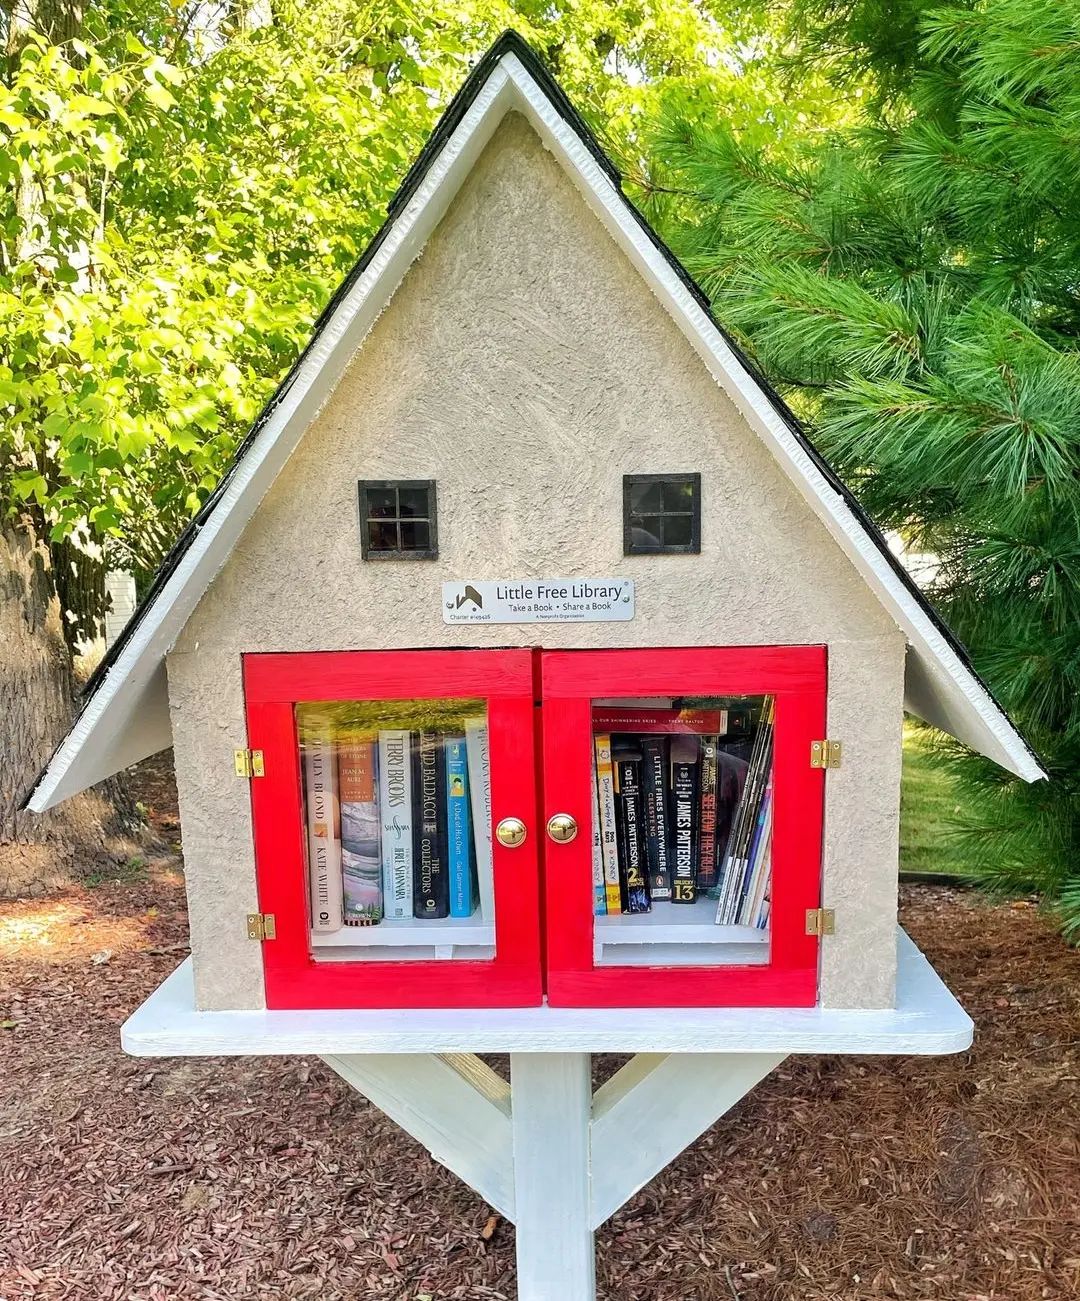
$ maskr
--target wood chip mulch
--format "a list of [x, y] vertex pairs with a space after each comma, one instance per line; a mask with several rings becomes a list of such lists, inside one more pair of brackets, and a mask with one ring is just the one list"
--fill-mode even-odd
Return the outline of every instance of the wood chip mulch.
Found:
[[[321, 1301], [510, 1301], [515, 1296], [512, 1228], [319, 1062], [306, 1059], [130, 1059], [118, 1047], [119, 1024], [186, 953], [183, 884], [178, 863], [165, 861], [117, 880], [0, 908], [0, 1300], [68, 1298], [84, 1301], [209, 1301], [219, 1298], [317, 1298]], [[947, 1059], [792, 1057], [621, 1210], [597, 1235], [599, 1295], [604, 1301], [856, 1301], [861, 1298], [1015, 1301], [1080, 1297], [1080, 959], [1029, 901], [991, 906], [973, 894], [917, 885], [906, 888], [903, 921], [977, 1022], [975, 1049]], [[150, 788], [158, 830], [175, 839], [167, 779]]]

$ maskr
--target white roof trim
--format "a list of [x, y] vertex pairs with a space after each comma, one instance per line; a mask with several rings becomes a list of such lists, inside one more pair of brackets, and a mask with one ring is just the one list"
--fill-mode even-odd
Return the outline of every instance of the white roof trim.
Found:
[[512, 51], [498, 61], [389, 230], [377, 252], [322, 329], [282, 399], [235, 468], [223, 494], [48, 765], [27, 805], [41, 812], [171, 743], [163, 660], [253, 514], [438, 223], [500, 121], [511, 108], [523, 112], [620, 248], [631, 260], [719, 384], [770, 449], [791, 480], [906, 635], [910, 644], [906, 706], [1028, 782], [1046, 776], [1017, 731], [881, 554], [858, 516], [822, 473], [696, 299], [634, 217], [618, 189], [545, 91]]

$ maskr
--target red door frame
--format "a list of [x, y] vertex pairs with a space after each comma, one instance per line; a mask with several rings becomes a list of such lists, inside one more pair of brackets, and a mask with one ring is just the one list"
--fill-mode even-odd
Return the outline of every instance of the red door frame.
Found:
[[[496, 650], [324, 652], [244, 655], [242, 662], [250, 747], [265, 752], [265, 776], [250, 782], [260, 910], [276, 915], [276, 939], [263, 945], [266, 998], [270, 1009], [532, 1006], [542, 1002], [537, 822], [534, 771], [533, 667], [531, 650]], [[496, 935], [495, 957], [489, 960], [314, 962], [309, 947], [309, 908], [303, 837], [302, 783], [294, 706], [299, 701], [422, 699], [449, 697], [480, 698], [487, 702], [492, 785], [492, 826], [508, 815], [522, 818], [531, 833], [522, 846], [508, 850], [493, 838]]]
[[584, 833], [591, 825], [592, 699], [607, 697], [767, 694], [775, 695], [773, 870], [770, 962], [760, 966], [654, 968], [593, 966], [592, 836], [581, 833], [570, 843], [545, 842], [544, 882], [546, 909], [546, 988], [549, 1004], [561, 1006], [814, 1006], [817, 1000], [818, 939], [806, 934], [805, 911], [819, 905], [824, 785], [824, 772], [809, 767], [811, 742], [826, 735], [826, 649], [822, 645], [795, 647], [554, 651], [542, 653], [544, 776], [542, 822], [556, 813], [571, 813]]

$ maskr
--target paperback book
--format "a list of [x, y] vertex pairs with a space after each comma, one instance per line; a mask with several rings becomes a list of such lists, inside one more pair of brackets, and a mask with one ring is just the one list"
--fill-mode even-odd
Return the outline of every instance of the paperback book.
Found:
[[328, 738], [311, 738], [304, 745], [304, 775], [305, 781], [309, 878], [312, 929], [317, 932], [337, 931], [343, 920], [343, 893], [341, 867], [340, 822], [337, 788], [337, 773], [333, 741]]
[[479, 902], [482, 919], [486, 922], [495, 922], [493, 855], [491, 832], [491, 779], [488, 724], [484, 715], [465, 719], [465, 729], [472, 830]]
[[379, 753], [381, 836], [381, 855], [385, 917], [398, 920], [412, 917], [413, 839], [411, 751], [411, 733], [403, 730], [385, 730], [379, 732]]
[[427, 730], [418, 732], [413, 752], [414, 820], [413, 897], [414, 916], [418, 918], [446, 918], [449, 913], [448, 874], [446, 868], [446, 774], [445, 751], [440, 734]]
[[469, 788], [466, 740], [464, 735], [444, 737], [447, 822], [447, 862], [449, 893], [449, 911], [451, 917], [466, 918], [471, 916], [475, 907], [474, 863], [470, 821]]

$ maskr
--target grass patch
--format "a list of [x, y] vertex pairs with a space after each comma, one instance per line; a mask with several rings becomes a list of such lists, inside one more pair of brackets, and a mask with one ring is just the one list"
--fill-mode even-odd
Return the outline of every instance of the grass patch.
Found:
[[144, 881], [147, 876], [148, 865], [146, 858], [136, 855], [110, 866], [92, 871], [85, 877], [84, 884], [91, 888], [111, 883], [132, 884]]
[[960, 801], [955, 778], [934, 762], [925, 729], [906, 721], [904, 729], [900, 827], [900, 868], [905, 871], [922, 872], [940, 872], [971, 875], [970, 865], [964, 864], [954, 837], [955, 817]]

